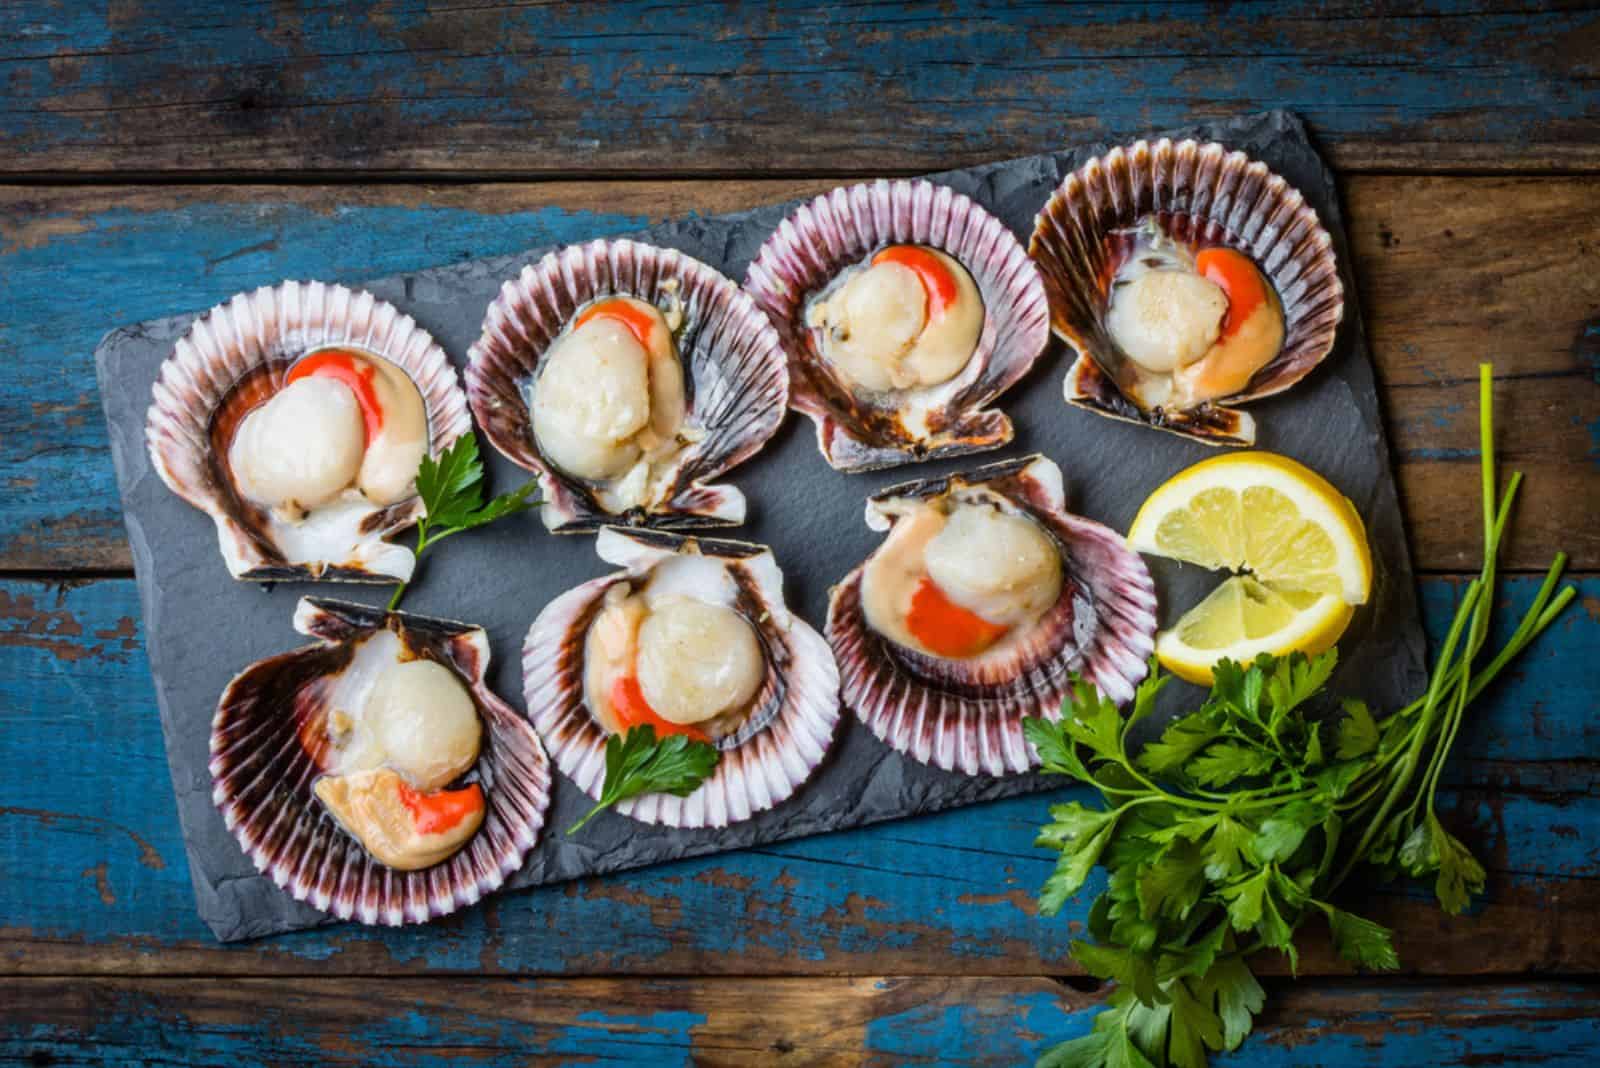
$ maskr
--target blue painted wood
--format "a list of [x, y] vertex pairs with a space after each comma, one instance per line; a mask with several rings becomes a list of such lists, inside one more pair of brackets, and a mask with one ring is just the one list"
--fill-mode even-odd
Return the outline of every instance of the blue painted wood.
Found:
[[[1040, 978], [893, 978], [708, 981], [393, 979], [374, 997], [371, 983], [314, 977], [273, 980], [0, 980], [0, 995], [11, 1010], [0, 1019], [0, 1057], [9, 1063], [119, 1065], [159, 1057], [163, 1064], [305, 1063], [380, 1066], [591, 1064], [634, 1066], [794, 1064], [1012, 1066], [1031, 1063], [1049, 1045], [1087, 1032], [1101, 1000]], [[1600, 1025], [1592, 1011], [1597, 988], [1574, 982], [1518, 983], [1500, 987], [1383, 986], [1365, 982], [1332, 984], [1269, 984], [1269, 1006], [1245, 1046], [1211, 1061], [1218, 1068], [1344, 1068], [1386, 1063], [1453, 1068], [1502, 1064], [1587, 1068], [1600, 1053]]]
[[[122, 960], [138, 971], [302, 968], [311, 960], [332, 971], [429, 969], [558, 973], [881, 969], [928, 972], [951, 966], [1004, 973], [1071, 970], [1067, 949], [1089, 895], [1054, 922], [1037, 918], [1031, 901], [1051, 862], [1031, 841], [1050, 797], [1032, 797], [501, 898], [426, 928], [383, 932], [347, 926], [276, 938], [254, 955], [212, 948], [193, 908], [131, 580], [105, 580], [67, 588], [16, 580], [0, 583], [0, 957], [16, 970], [73, 970], [89, 958]], [[1410, 965], [1430, 971], [1550, 967], [1572, 972], [1600, 965], [1592, 939], [1583, 935], [1585, 901], [1600, 908], [1600, 797], [1591, 755], [1600, 752], [1600, 678], [1588, 667], [1600, 638], [1600, 577], [1581, 581], [1582, 600], [1477, 709], [1451, 775], [1460, 809], [1455, 821], [1494, 871], [1492, 894], [1477, 923], [1444, 923], [1419, 892], [1389, 892], [1376, 908], [1403, 927], [1401, 949]], [[1426, 618], [1435, 637], [1454, 607], [1458, 583], [1434, 578], [1423, 583]], [[1504, 621], [1527, 603], [1535, 583], [1518, 578], [1505, 583]], [[209, 781], [178, 786], [208, 791]]]
[[1587, 81], [1597, 23], [1592, 13], [1447, 0], [1378, 11], [1361, 3], [1203, 5], [1183, 0], [1127, 4], [820, 5], [803, 0], [673, 5], [670, 18], [640, 17], [623, 5], [478, 4], [435, 11], [415, 0], [366, 9], [328, 0], [282, 5], [147, 0], [138, 6], [65, 2], [0, 9], [0, 52], [12, 104], [0, 114], [1, 168], [31, 170], [467, 169], [503, 172], [664, 171], [928, 169], [1050, 149], [1064, 137], [1082, 141], [1270, 106], [1298, 109], [1315, 125], [1341, 165], [1508, 166], [1600, 162], [1600, 140]]

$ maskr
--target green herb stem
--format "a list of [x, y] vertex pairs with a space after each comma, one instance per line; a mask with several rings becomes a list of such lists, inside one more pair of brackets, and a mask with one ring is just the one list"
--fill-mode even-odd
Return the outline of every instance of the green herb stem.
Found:
[[1024, 730], [1051, 770], [1091, 785], [1101, 794], [1102, 808], [1057, 807], [1039, 842], [1061, 853], [1041, 896], [1041, 912], [1052, 914], [1079, 889], [1097, 864], [1109, 870], [1106, 888], [1088, 915], [1086, 940], [1073, 942], [1073, 953], [1090, 972], [1118, 985], [1092, 1033], [1055, 1048], [1042, 1063], [1080, 1068], [1171, 1064], [1202, 1068], [1209, 1052], [1238, 1047], [1264, 1003], [1264, 993], [1244, 959], [1264, 949], [1278, 949], [1296, 963], [1296, 932], [1312, 916], [1327, 921], [1336, 951], [1363, 968], [1397, 968], [1392, 932], [1333, 903], [1335, 893], [1364, 862], [1388, 878], [1397, 870], [1434, 879], [1434, 892], [1444, 910], [1458, 914], [1484, 886], [1484, 868], [1437, 818], [1437, 793], [1470, 705], [1576, 598], [1576, 589], [1560, 584], [1568, 558], [1558, 553], [1509, 639], [1487, 660], [1501, 549], [1523, 478], [1514, 471], [1497, 497], [1491, 370], [1483, 364], [1479, 380], [1483, 556], [1480, 573], [1465, 585], [1421, 697], [1379, 719], [1357, 703], [1346, 706], [1346, 718], [1326, 723], [1301, 709], [1333, 671], [1333, 656], [1260, 658], [1252, 665], [1217, 664], [1210, 698], [1172, 723], [1135, 761], [1128, 755], [1127, 728], [1149, 714], [1163, 679], [1154, 665], [1129, 713], [1085, 685], [1075, 684], [1060, 721], [1028, 720]]

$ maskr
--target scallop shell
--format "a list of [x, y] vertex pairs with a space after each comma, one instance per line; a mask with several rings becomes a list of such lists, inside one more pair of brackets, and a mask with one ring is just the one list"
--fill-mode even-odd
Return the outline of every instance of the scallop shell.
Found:
[[769, 548], [741, 542], [687, 538], [669, 532], [602, 529], [595, 545], [601, 558], [624, 569], [583, 584], [555, 599], [541, 612], [527, 635], [523, 656], [525, 694], [529, 715], [559, 769], [590, 797], [598, 799], [604, 786], [606, 730], [590, 713], [583, 698], [584, 639], [607, 590], [616, 583], [643, 578], [661, 561], [692, 553], [719, 560], [737, 587], [740, 610], [757, 628], [767, 654], [769, 671], [748, 726], [723, 744], [722, 758], [714, 773], [690, 795], [646, 794], [618, 804], [617, 811], [643, 822], [678, 827], [720, 827], [746, 819], [787, 799], [813, 774], [830, 747], [839, 718], [839, 672], [827, 643], [816, 630], [786, 608], [782, 594], [782, 576]]
[[[733, 525], [743, 522], [747, 503], [738, 488], [705, 484], [755, 454], [776, 431], [785, 413], [789, 380], [781, 345], [771, 326], [735, 284], [712, 268], [680, 252], [625, 240], [598, 240], [550, 253], [506, 283], [486, 314], [482, 335], [470, 350], [465, 382], [472, 411], [497, 450], [538, 476], [545, 502], [540, 513], [548, 530], [565, 533], [591, 532], [605, 525], [619, 524], [681, 529]], [[661, 307], [679, 301], [686, 319], [674, 338], [685, 361], [690, 405], [686, 423], [705, 434], [681, 453], [666, 503], [650, 511], [607, 512], [584, 481], [563, 474], [542, 457], [532, 430], [528, 391], [546, 352], [583, 305], [609, 295], [634, 296]]]
[[368, 351], [402, 368], [417, 386], [426, 407], [431, 451], [436, 455], [471, 427], [465, 398], [442, 348], [412, 318], [370, 294], [333, 284], [291, 281], [237, 295], [196, 320], [161, 367], [147, 418], [146, 437], [151, 460], [160, 477], [175, 493], [214, 519], [225, 564], [234, 578], [247, 581], [300, 580], [388, 582], [409, 580], [416, 562], [411, 550], [386, 539], [414, 524], [424, 512], [420, 497], [350, 513], [349, 554], [332, 560], [293, 560], [274, 542], [267, 513], [238, 494], [226, 469], [226, 449], [243, 415], [283, 388], [285, 374], [299, 357], [315, 349], [340, 346]]
[[[1023, 377], [1049, 340], [1048, 305], [1039, 273], [1010, 229], [969, 197], [924, 180], [880, 180], [834, 190], [798, 208], [766, 241], [748, 271], [745, 287], [775, 325], [789, 354], [792, 384], [790, 404], [815, 422], [819, 448], [832, 467], [846, 471], [863, 471], [999, 448], [1012, 440], [1013, 428], [1005, 413], [984, 407]], [[977, 348], [964, 370], [949, 382], [919, 390], [875, 395], [853, 391], [818, 354], [817, 330], [804, 323], [807, 301], [841, 272], [888, 244], [914, 243], [942, 250], [970, 271], [985, 304], [985, 319]], [[908, 427], [903, 417], [908, 402], [928, 408], [928, 428]]]
[[1066, 511], [1060, 467], [1036, 454], [984, 466], [969, 472], [889, 487], [868, 500], [867, 524], [885, 532], [894, 521], [884, 505], [893, 500], [933, 498], [977, 488], [994, 495], [1041, 524], [1062, 549], [1065, 564], [1062, 597], [1035, 626], [1036, 637], [1020, 646], [1013, 660], [981, 671], [960, 661], [946, 661], [901, 647], [869, 628], [861, 602], [862, 563], [833, 589], [826, 632], [840, 665], [843, 701], [873, 733], [893, 748], [924, 763], [967, 774], [1002, 775], [1026, 771], [1038, 762], [1021, 729], [1024, 716], [1058, 717], [1071, 672], [1087, 678], [1118, 704], [1129, 700], [1148, 669], [1147, 660], [1154, 647], [1156, 596], [1147, 566], [1114, 531]]
[[[525, 719], [491, 691], [484, 680], [491, 652], [483, 628], [328, 600], [302, 598], [293, 619], [296, 630], [320, 642], [255, 662], [233, 679], [219, 701], [209, 742], [214, 801], [230, 830], [256, 867], [297, 899], [342, 919], [389, 925], [425, 922], [476, 902], [521, 867], [543, 824], [550, 784], [546, 754]], [[483, 748], [470, 777], [482, 782], [486, 801], [485, 822], [460, 851], [436, 866], [415, 872], [394, 871], [371, 858], [358, 841], [343, 830], [313, 794], [313, 783], [322, 770], [300, 741], [300, 728], [317, 709], [319, 681], [340, 670], [356, 642], [385, 628], [395, 632], [409, 648], [454, 669], [468, 686], [484, 723]]]
[[[1039, 265], [1050, 300], [1052, 329], [1078, 353], [1064, 386], [1068, 402], [1118, 418], [1151, 425], [1212, 444], [1251, 445], [1255, 440], [1254, 418], [1231, 407], [1284, 391], [1303, 378], [1331, 352], [1345, 301], [1331, 237], [1301, 193], [1261, 163], [1217, 143], [1162, 139], [1153, 143], [1142, 140], [1092, 159], [1065, 178], [1038, 214], [1028, 252]], [[1190, 244], [1232, 247], [1249, 255], [1270, 280], [1283, 304], [1286, 338], [1279, 354], [1255, 374], [1243, 392], [1187, 410], [1142, 409], [1117, 385], [1124, 360], [1105, 329], [1103, 317], [1115, 268], [1112, 232], [1132, 226], [1151, 215], [1168, 235]]]

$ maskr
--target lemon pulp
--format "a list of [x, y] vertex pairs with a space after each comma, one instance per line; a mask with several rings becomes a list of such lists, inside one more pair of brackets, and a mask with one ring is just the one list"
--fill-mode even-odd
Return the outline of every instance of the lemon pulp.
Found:
[[1194, 682], [1209, 684], [1212, 664], [1223, 657], [1246, 662], [1260, 653], [1319, 652], [1335, 643], [1371, 590], [1371, 560], [1363, 525], [1353, 506], [1318, 474], [1288, 458], [1265, 452], [1244, 452], [1213, 458], [1182, 471], [1152, 493], [1130, 527], [1128, 541], [1135, 550], [1234, 574], [1157, 638], [1157, 655], [1168, 670]]

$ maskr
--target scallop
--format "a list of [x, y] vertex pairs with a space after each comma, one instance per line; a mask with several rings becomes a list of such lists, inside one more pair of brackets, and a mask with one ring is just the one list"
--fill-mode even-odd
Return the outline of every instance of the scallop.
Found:
[[942, 769], [969, 774], [1005, 775], [1027, 771], [1037, 761], [1020, 728], [1025, 716], [1057, 718], [1072, 675], [1086, 677], [1118, 703], [1130, 700], [1154, 646], [1156, 597], [1147, 567], [1114, 531], [1066, 511], [1061, 469], [1036, 453], [949, 476], [890, 487], [868, 499], [868, 526], [887, 535], [876, 551], [833, 589], [826, 632], [840, 667], [843, 701], [878, 738], [907, 756]]
[[210, 739], [213, 797], [229, 829], [256, 866], [296, 898], [342, 919], [389, 925], [427, 921], [479, 900], [519, 869], [541, 830], [550, 794], [546, 753], [528, 723], [484, 684], [489, 658], [488, 635], [476, 626], [306, 597], [299, 602], [293, 626], [316, 643], [253, 663], [232, 680], [219, 701]]
[[389, 540], [419, 519], [424, 509], [413, 484], [422, 457], [438, 453], [471, 428], [465, 399], [443, 350], [411, 318], [368, 294], [318, 282], [288, 282], [238, 295], [196, 320], [161, 368], [147, 419], [146, 438], [153, 466], [169, 488], [214, 520], [225, 565], [237, 580], [299, 579], [386, 582], [409, 580], [415, 565], [412, 549]]
[[1019, 242], [1001, 222], [969, 197], [928, 181], [877, 181], [838, 189], [799, 207], [766, 241], [749, 268], [744, 286], [777, 329], [788, 355], [792, 383], [790, 405], [814, 421], [820, 450], [831, 465], [843, 471], [863, 471], [1002, 447], [1014, 436], [1008, 416], [988, 406], [1023, 377], [1049, 341], [1048, 306], [1040, 277]]
[[542, 519], [549, 531], [590, 534], [606, 524], [685, 530], [743, 522], [747, 503], [738, 489], [711, 481], [755, 454], [775, 432], [785, 412], [790, 379], [778, 336], [742, 291], [712, 268], [682, 253], [626, 240], [601, 240], [549, 254], [505, 284], [487, 312], [481, 337], [470, 350], [466, 378], [469, 403], [494, 447], [538, 476], [543, 493]]
[[1052, 329], [1078, 354], [1064, 382], [1067, 402], [1099, 413], [1181, 434], [1211, 445], [1251, 445], [1256, 439], [1255, 419], [1237, 406], [1287, 390], [1311, 372], [1332, 350], [1344, 307], [1343, 288], [1330, 236], [1302, 195], [1262, 163], [1218, 144], [1164, 139], [1117, 148], [1069, 173], [1038, 214], [1029, 247], [1049, 296]]
[[523, 653], [524, 687], [530, 718], [560, 770], [591, 798], [598, 798], [604, 786], [606, 739], [629, 728], [649, 724], [660, 734], [685, 732], [722, 750], [716, 771], [687, 797], [651, 793], [620, 803], [616, 810], [642, 822], [679, 827], [722, 827], [776, 806], [794, 794], [818, 767], [831, 745], [840, 714], [838, 668], [823, 636], [787, 608], [782, 594], [782, 577], [771, 551], [761, 545], [608, 527], [598, 532], [596, 552], [622, 570], [580, 585], [550, 603], [530, 627]]

